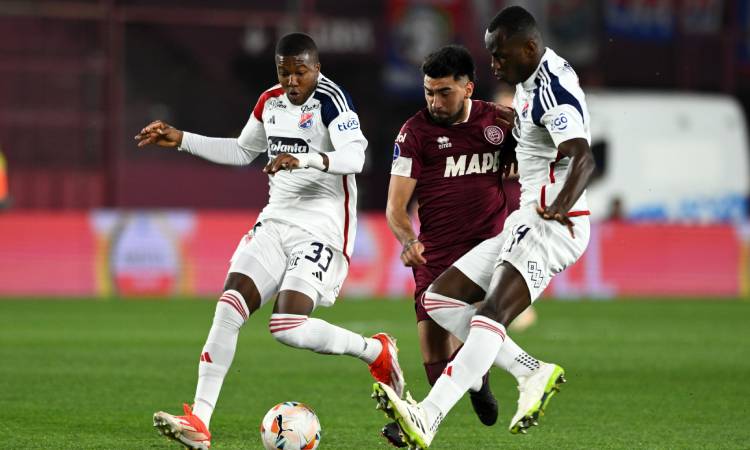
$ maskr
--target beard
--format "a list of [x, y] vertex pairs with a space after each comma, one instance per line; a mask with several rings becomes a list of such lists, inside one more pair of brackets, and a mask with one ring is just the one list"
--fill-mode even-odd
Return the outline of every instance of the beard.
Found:
[[461, 102], [461, 107], [455, 114], [448, 116], [436, 116], [433, 111], [428, 108], [432, 121], [441, 126], [449, 126], [455, 123], [464, 114], [465, 106], [465, 102]]

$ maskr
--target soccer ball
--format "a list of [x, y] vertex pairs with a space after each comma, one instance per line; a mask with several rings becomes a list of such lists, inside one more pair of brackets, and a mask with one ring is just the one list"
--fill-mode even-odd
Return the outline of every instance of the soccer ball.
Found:
[[260, 428], [261, 439], [266, 450], [312, 450], [317, 448], [321, 439], [321, 429], [319, 421], [314, 411], [304, 404], [297, 402], [285, 402], [276, 405], [268, 411], [262, 421]]

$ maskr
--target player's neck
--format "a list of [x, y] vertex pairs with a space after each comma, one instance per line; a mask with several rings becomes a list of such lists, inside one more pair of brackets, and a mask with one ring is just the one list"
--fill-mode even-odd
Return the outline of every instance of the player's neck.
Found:
[[463, 114], [451, 125], [455, 125], [467, 122], [471, 114], [472, 102], [471, 98], [468, 98], [464, 100]]

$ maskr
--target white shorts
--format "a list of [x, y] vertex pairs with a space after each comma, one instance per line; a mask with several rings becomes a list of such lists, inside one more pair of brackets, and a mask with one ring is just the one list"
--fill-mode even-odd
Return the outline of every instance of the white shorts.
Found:
[[489, 289], [495, 269], [504, 262], [509, 262], [521, 273], [527, 284], [532, 302], [539, 298], [554, 276], [577, 261], [586, 249], [590, 235], [590, 225], [588, 216], [573, 217], [575, 239], [571, 237], [568, 228], [556, 221], [542, 219], [533, 207], [525, 207], [514, 212], [506, 219], [503, 231], [495, 237], [485, 240], [455, 262], [454, 266], [485, 291]]
[[348, 264], [343, 254], [316, 239], [313, 235], [296, 226], [276, 221], [264, 221], [259, 224], [241, 240], [231, 259], [229, 271], [241, 273], [251, 278], [259, 290], [262, 306], [277, 293], [283, 290], [292, 290], [303, 293], [312, 299], [315, 305], [330, 306], [334, 304], [348, 271]]

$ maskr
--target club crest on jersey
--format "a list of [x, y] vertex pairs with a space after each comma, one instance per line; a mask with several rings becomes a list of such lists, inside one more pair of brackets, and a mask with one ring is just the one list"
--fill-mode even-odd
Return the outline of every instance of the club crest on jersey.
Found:
[[442, 136], [437, 138], [438, 148], [441, 149], [451, 148], [452, 147], [452, 143], [450, 142], [449, 138], [445, 136]]
[[484, 128], [484, 136], [488, 142], [494, 145], [499, 145], [503, 142], [504, 138], [504, 134], [502, 130], [499, 126], [491, 125]]
[[525, 118], [527, 117], [529, 108], [529, 103], [527, 102], [525, 102], [522, 109], [521, 114], [522, 117]]
[[313, 117], [314, 117], [313, 113], [309, 112], [303, 112], [301, 115], [298, 126], [301, 129], [310, 129], [313, 125]]

